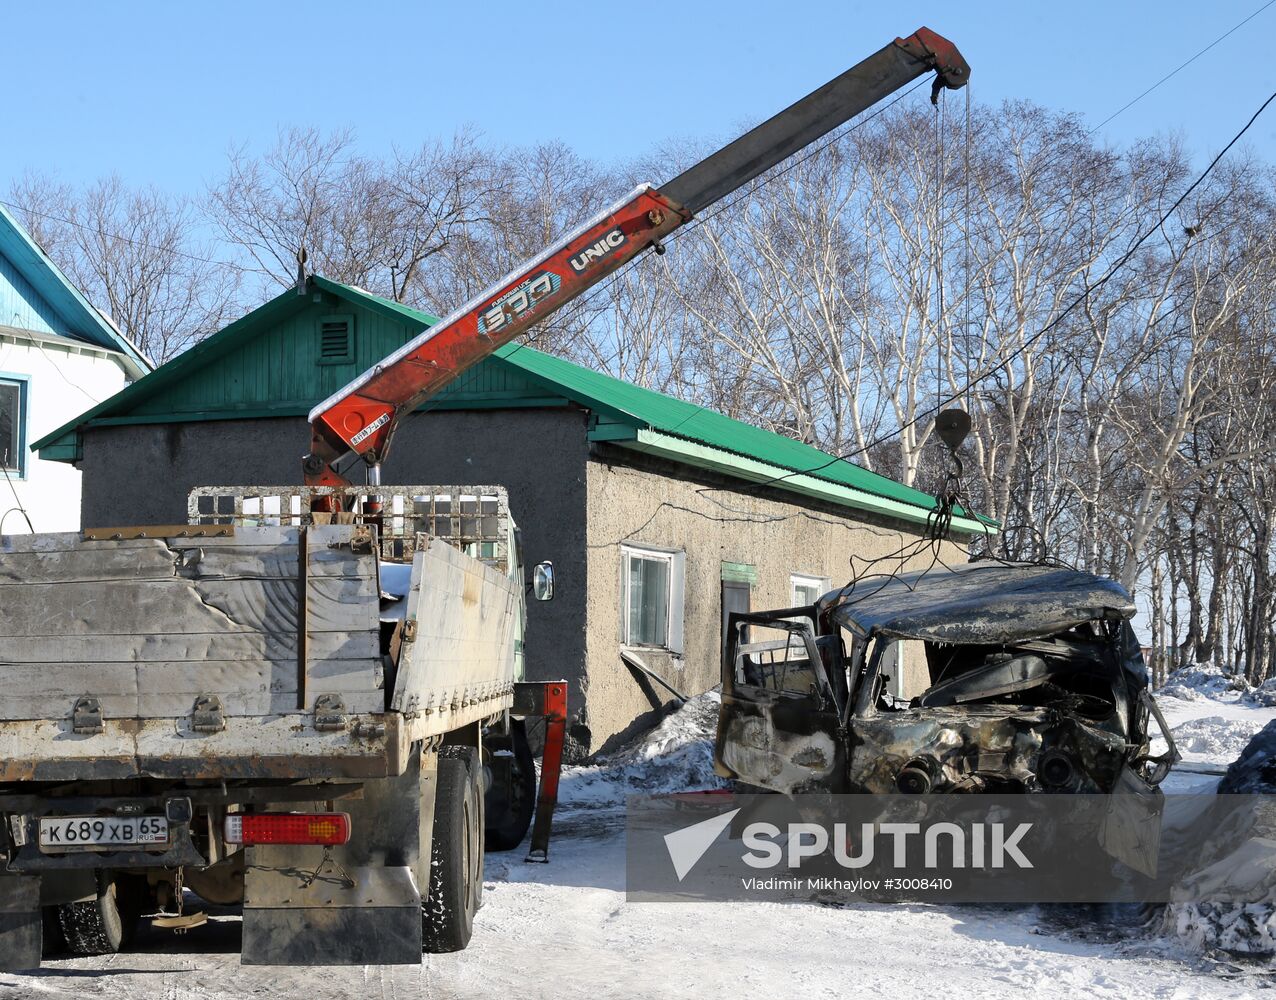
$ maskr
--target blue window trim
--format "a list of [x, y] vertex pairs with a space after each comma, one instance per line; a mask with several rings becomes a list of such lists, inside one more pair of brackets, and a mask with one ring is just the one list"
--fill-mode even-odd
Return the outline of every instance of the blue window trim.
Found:
[[27, 454], [28, 435], [30, 415], [30, 387], [31, 377], [27, 375], [0, 371], [0, 383], [17, 384], [19, 389], [19, 418], [17, 464], [17, 469], [9, 468], [8, 473], [10, 478], [16, 481], [24, 481], [28, 478], [29, 466], [29, 458]]

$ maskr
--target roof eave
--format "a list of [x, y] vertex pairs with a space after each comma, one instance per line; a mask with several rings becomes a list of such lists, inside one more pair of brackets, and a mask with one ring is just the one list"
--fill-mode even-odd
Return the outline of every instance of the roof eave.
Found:
[[[188, 369], [207, 362], [234, 347], [242, 336], [250, 333], [264, 323], [274, 322], [306, 301], [306, 296], [299, 296], [294, 288], [289, 288], [152, 371], [140, 371], [137, 380], [119, 392], [52, 431], [31, 445], [33, 452], [48, 449], [51, 460], [73, 461], [71, 448], [67, 447], [68, 435], [75, 433], [77, 444], [73, 453], [79, 454], [79, 432], [87, 425], [116, 416], [121, 409], [134, 406], [177, 379], [184, 377]], [[400, 322], [415, 320], [425, 326], [434, 317], [381, 299], [374, 295], [316, 276], [308, 278], [309, 289], [334, 295], [352, 303], [377, 311]], [[233, 412], [226, 414], [227, 418], [239, 416]]]
[[[608, 437], [615, 443], [623, 447], [750, 482], [773, 484], [776, 489], [918, 525], [929, 524], [934, 510], [880, 496], [808, 475], [793, 472], [771, 464], [659, 432], [638, 428], [631, 439]], [[972, 517], [953, 517], [950, 532], [963, 535], [990, 534], [995, 530]]]
[[[106, 320], [8, 211], [0, 204], [0, 229], [9, 236], [8, 250], [14, 264], [37, 291], [67, 320], [79, 320], [77, 333], [88, 342], [117, 351], [128, 357], [144, 372], [154, 368], [150, 360]], [[86, 334], [84, 330], [93, 330], [93, 335]]]

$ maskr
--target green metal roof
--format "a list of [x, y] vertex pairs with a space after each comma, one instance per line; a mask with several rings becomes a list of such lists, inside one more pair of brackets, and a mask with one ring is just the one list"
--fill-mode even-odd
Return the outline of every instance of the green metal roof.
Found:
[[[311, 406], [439, 319], [359, 289], [315, 276], [302, 294], [290, 289], [34, 443], [42, 458], [76, 462], [81, 456], [82, 430], [85, 426], [305, 415]], [[923, 523], [935, 506], [934, 497], [803, 443], [518, 344], [508, 344], [423, 406], [432, 409], [497, 408], [577, 404], [592, 412], [589, 437], [808, 497]], [[348, 367], [315, 365], [312, 335], [315, 319], [338, 313], [354, 313], [362, 341]], [[966, 532], [983, 530], [982, 523], [963, 517], [953, 527]]]
[[636, 426], [685, 439], [853, 489], [893, 499], [929, 510], [936, 504], [932, 496], [796, 440], [722, 415], [718, 412], [641, 387], [518, 344], [509, 344], [495, 352], [496, 357], [539, 379], [575, 401], [610, 416], [618, 424]]

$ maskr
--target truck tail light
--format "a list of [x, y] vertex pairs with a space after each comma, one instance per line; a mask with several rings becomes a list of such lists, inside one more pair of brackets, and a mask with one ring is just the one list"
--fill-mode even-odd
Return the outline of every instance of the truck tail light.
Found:
[[262, 844], [291, 845], [339, 845], [348, 843], [351, 835], [350, 816], [345, 813], [251, 813], [227, 815], [224, 826], [224, 838], [227, 843], [247, 845]]

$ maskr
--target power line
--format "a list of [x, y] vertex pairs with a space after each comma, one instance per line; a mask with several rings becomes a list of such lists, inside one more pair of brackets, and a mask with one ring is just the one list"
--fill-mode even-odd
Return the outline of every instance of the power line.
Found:
[[12, 209], [87, 231], [108, 239], [120, 241], [134, 246], [143, 247], [190, 260], [231, 269], [244, 273], [258, 274], [263, 273], [256, 269], [233, 263], [204, 257], [184, 251], [131, 238], [65, 217], [45, 212], [4, 199], [0, 199], [0, 203]]
[[902, 424], [898, 429], [880, 436], [861, 447], [849, 452], [831, 457], [828, 461], [807, 469], [795, 470], [759, 483], [755, 487], [766, 487], [800, 475], [809, 475], [827, 468], [840, 461], [846, 461], [889, 441], [906, 429], [919, 423], [923, 416], [933, 413], [958, 400], [981, 382], [1006, 367], [1057, 326], [1094, 291], [1107, 283], [1119, 269], [1129, 262], [1141, 245], [1164, 225], [1187, 198], [1208, 176], [1229, 151], [1248, 131], [1276, 97], [1274, 91], [1166, 212], [1134, 242], [1127, 252], [1108, 269], [1101, 278], [1088, 285], [1052, 320], [1003, 359], [979, 372], [956, 392], [943, 397], [930, 409]]
[[7, 454], [0, 458], [0, 472], [3, 472], [5, 478], [15, 499], [16, 506], [6, 511], [4, 515], [0, 517], [0, 529], [3, 525], [3, 519], [16, 510], [21, 513], [27, 524], [29, 531], [33, 534], [35, 533], [29, 516], [9, 472]]
[[[1165, 214], [1156, 225], [1142, 235], [1129, 250], [1101, 279], [1086, 288], [1050, 323], [1016, 350], [1012, 355], [973, 377], [967, 372], [967, 379], [961, 391], [944, 399], [935, 409], [958, 400], [985, 379], [1003, 368], [1062, 321], [1087, 295], [1107, 282], [1120, 267], [1124, 266], [1146, 239], [1162, 226], [1185, 199], [1205, 178], [1228, 151], [1247, 131], [1276, 96], [1273, 94]], [[1222, 34], [1090, 130], [1090, 136], [1123, 113], [1274, 4], [1276, 0], [1268, 0], [1263, 5]], [[796, 475], [805, 475], [820, 471], [839, 461], [848, 460], [890, 440], [905, 429], [916, 424], [921, 418], [915, 417], [891, 433], [883, 435], [854, 451], [836, 456], [825, 463], [810, 469], [791, 472], [755, 485], [762, 487], [781, 482]], [[862, 121], [839, 133], [762, 182], [764, 184], [783, 175], [799, 164], [884, 112], [917, 89], [918, 84], [906, 91]], [[669, 242], [712, 218], [746, 197], [747, 192], [671, 236]], [[678, 423], [675, 430], [705, 410], [704, 405]], [[969, 101], [967, 111], [967, 144], [969, 144]]]
[[1208, 44], [1140, 94], [1128, 102], [1089, 131], [1088, 135], [1092, 135], [1147, 96], [1204, 54], [1273, 5], [1276, 0], [1268, 0], [1268, 2]]

